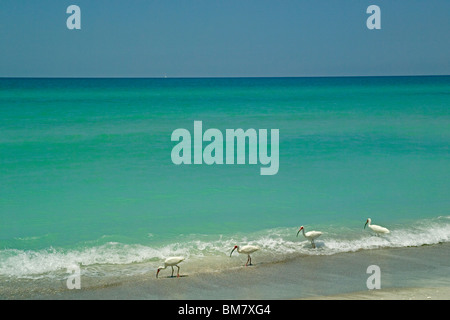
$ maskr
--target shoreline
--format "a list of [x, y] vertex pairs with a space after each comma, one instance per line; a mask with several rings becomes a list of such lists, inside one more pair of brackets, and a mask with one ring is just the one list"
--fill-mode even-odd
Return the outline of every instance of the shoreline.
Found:
[[[296, 257], [280, 262], [263, 262], [255, 254], [253, 267], [241, 266], [242, 260], [236, 261], [236, 266], [222, 271], [203, 271], [196, 266], [195, 271], [187, 265], [181, 269], [181, 278], [171, 278], [169, 273], [161, 274], [157, 280], [153, 269], [148, 269], [140, 275], [117, 278], [83, 278], [80, 290], [68, 290], [65, 281], [27, 280], [16, 282], [0, 283], [0, 299], [41, 300], [142, 300], [285, 300], [394, 300], [421, 299], [446, 300], [450, 299], [450, 243], [433, 244], [418, 247], [384, 248], [341, 253], [327, 256], [310, 256]], [[381, 289], [368, 290], [366, 283], [369, 275], [367, 267], [374, 264], [379, 266], [381, 271]]]

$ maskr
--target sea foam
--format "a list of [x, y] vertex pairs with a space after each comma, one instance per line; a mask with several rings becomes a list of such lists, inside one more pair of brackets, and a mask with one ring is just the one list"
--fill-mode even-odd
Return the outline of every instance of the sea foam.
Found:
[[439, 218], [415, 221], [414, 223], [390, 227], [392, 233], [382, 236], [377, 236], [366, 230], [343, 227], [323, 228], [323, 235], [316, 240], [316, 249], [312, 248], [311, 243], [301, 235], [295, 237], [297, 228], [274, 228], [246, 234], [208, 236], [204, 235], [186, 235], [186, 241], [178, 241], [162, 244], [125, 244], [117, 242], [110, 242], [100, 245], [82, 247], [75, 249], [50, 248], [39, 250], [4, 249], [0, 251], [0, 276], [18, 278], [37, 279], [45, 277], [52, 278], [67, 278], [66, 270], [75, 264], [80, 266], [84, 275], [91, 276], [126, 276], [154, 271], [168, 256], [183, 256], [187, 259], [182, 263], [189, 267], [192, 272], [203, 271], [219, 271], [240, 265], [247, 257], [230, 258], [229, 254], [234, 245], [250, 244], [259, 246], [260, 250], [252, 255], [253, 262], [281, 262], [298, 256], [321, 255], [331, 255], [341, 253], [386, 248], [412, 247], [450, 242], [450, 217], [444, 216]]

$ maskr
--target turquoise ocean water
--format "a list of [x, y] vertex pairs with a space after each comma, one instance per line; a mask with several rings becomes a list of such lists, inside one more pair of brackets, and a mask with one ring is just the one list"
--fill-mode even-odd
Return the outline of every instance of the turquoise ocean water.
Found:
[[[253, 260], [281, 261], [292, 255], [324, 255], [383, 247], [418, 246], [450, 241], [450, 77], [353, 77], [345, 78], [105, 79], [0, 79], [0, 282], [18, 279], [64, 278], [68, 267], [76, 263], [90, 276], [110, 274], [121, 277], [142, 272], [153, 273], [164, 257], [183, 254], [194, 269], [197, 261], [218, 271], [246, 261], [230, 259], [229, 254], [235, 244], [256, 244], [262, 248]], [[195, 119], [203, 121], [203, 129], [280, 129], [279, 172], [272, 176], [260, 176], [260, 165], [174, 165], [171, 160], [171, 133], [178, 128], [185, 128], [192, 132]], [[315, 251], [303, 237], [295, 237], [300, 225], [325, 232], [318, 240]], [[389, 237], [375, 237], [363, 227], [367, 217], [391, 230]]]

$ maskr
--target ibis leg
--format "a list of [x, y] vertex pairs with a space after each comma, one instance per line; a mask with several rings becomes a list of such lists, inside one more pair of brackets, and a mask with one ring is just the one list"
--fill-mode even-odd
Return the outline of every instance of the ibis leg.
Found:
[[252, 256], [248, 255], [248, 259], [246, 265], [246, 266], [251, 265], [252, 265], [251, 261], [251, 257]]

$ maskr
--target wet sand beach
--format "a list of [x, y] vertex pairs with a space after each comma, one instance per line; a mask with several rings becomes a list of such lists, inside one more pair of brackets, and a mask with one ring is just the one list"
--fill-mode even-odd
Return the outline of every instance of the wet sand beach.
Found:
[[429, 288], [393, 288], [378, 290], [372, 290], [328, 296], [322, 296], [307, 298], [305, 300], [450, 300], [450, 287], [431, 287]]

